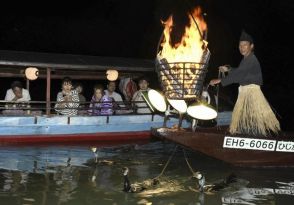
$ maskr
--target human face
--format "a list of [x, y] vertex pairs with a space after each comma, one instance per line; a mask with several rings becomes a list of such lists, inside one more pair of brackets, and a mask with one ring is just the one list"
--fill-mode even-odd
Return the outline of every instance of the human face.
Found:
[[141, 90], [147, 90], [149, 85], [149, 84], [146, 80], [142, 80], [139, 82], [139, 86]]
[[79, 94], [82, 93], [83, 89], [81, 86], [77, 86], [76, 89], [76, 90]]
[[115, 91], [116, 87], [116, 86], [115, 82], [110, 82], [108, 85], [108, 91], [111, 93]]
[[252, 44], [248, 41], [240, 41], [239, 44], [239, 50], [242, 56], [243, 55], [245, 57], [246, 57], [252, 52], [254, 45]]
[[70, 92], [72, 88], [72, 84], [68, 82], [64, 82], [62, 85], [62, 90], [65, 92]]
[[14, 93], [16, 97], [21, 98], [22, 98], [22, 88], [18, 87], [14, 87], [13, 89], [13, 93]]
[[102, 90], [100, 89], [96, 89], [94, 92], [94, 93], [96, 100], [100, 100], [101, 99], [103, 94], [102, 95]]

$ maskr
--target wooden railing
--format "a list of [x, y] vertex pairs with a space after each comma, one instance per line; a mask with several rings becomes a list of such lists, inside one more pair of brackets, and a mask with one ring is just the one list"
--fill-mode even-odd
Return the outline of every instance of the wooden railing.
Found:
[[[49, 103], [46, 101], [28, 101], [24, 102], [8, 101], [0, 100], [0, 115], [11, 116], [31, 115], [35, 116], [48, 115], [56, 115], [60, 114], [55, 110], [72, 110], [77, 110], [78, 115], [92, 115], [91, 111], [104, 109], [101, 107], [90, 107], [90, 104], [97, 103], [102, 103], [100, 102], [79, 102], [69, 101], [66, 103], [79, 103], [79, 107], [73, 108], [56, 108], [55, 105], [63, 102], [51, 101]], [[133, 114], [144, 114], [143, 113], [137, 113], [138, 106], [137, 108], [136, 103], [140, 103], [140, 105], [145, 102], [139, 101], [124, 101], [120, 102], [115, 102], [113, 107], [110, 108], [114, 110], [114, 115]], [[140, 108], [148, 108], [147, 103], [146, 106], [140, 106]], [[151, 113], [145, 113], [146, 115]]]

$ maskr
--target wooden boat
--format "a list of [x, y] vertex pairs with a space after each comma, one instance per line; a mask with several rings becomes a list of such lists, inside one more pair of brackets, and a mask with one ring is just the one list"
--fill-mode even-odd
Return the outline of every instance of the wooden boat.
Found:
[[[35, 103], [40, 103], [43, 107], [43, 114], [37, 114], [33, 112], [29, 114], [23, 113], [12, 116], [0, 115], [0, 143], [23, 142], [65, 142], [106, 141], [123, 140], [127, 141], [131, 140], [148, 139], [151, 137], [151, 128], [157, 128], [162, 127], [166, 116], [158, 114], [138, 114], [134, 112], [126, 114], [118, 114], [106, 116], [94, 116], [84, 115], [70, 116], [56, 115], [54, 112], [54, 101], [51, 101], [51, 79], [61, 79], [66, 76], [70, 77], [74, 80], [105, 80], [105, 73], [108, 68], [119, 70], [120, 78], [132, 75], [134, 79], [144, 75], [153, 76], [157, 79], [154, 69], [154, 62], [150, 60], [145, 60], [105, 57], [42, 53], [7, 51], [0, 51], [0, 77], [5, 78], [24, 78], [24, 69], [29, 66], [33, 66], [39, 68], [39, 78], [46, 80], [46, 101], [30, 101], [32, 111]], [[178, 116], [169, 116], [165, 124], [170, 127], [178, 123]], [[228, 113], [224, 113], [220, 115], [219, 125], [224, 125], [229, 123]], [[191, 126], [190, 120], [183, 120], [182, 127], [187, 128]], [[0, 101], [0, 109], [5, 110], [5, 101]], [[27, 79], [26, 89], [30, 89], [30, 81]]]
[[205, 128], [199, 128], [194, 132], [187, 130], [178, 130], [167, 128], [152, 129], [154, 135], [162, 139], [168, 140], [179, 144], [185, 147], [223, 161], [235, 166], [258, 167], [294, 167], [294, 143], [293, 139], [294, 133], [284, 133], [275, 137], [254, 138], [246, 136], [230, 136], [228, 132], [228, 126], [217, 126], [219, 127]]
[[[80, 142], [89, 141], [109, 141], [122, 140], [126, 141], [131, 140], [149, 139], [151, 136], [151, 127], [161, 127], [163, 124], [164, 116], [158, 115], [137, 115], [124, 115], [102, 116], [49, 116], [51, 117], [43, 116], [4, 116], [0, 117], [0, 143], [23, 142], [73, 142], [82, 141]], [[178, 123], [178, 118], [170, 118], [167, 123], [169, 127]], [[189, 122], [185, 121], [183, 126], [187, 127], [189, 126]]]
[[[43, 142], [104, 141], [142, 139], [146, 139], [151, 137], [151, 127], [162, 127], [164, 120], [164, 116], [157, 114], [138, 114], [134, 113], [110, 115], [111, 116], [93, 116], [85, 115], [69, 116], [57, 115], [54, 112], [54, 101], [51, 100], [51, 84], [52, 79], [61, 79], [66, 76], [70, 77], [74, 80], [106, 80], [106, 70], [110, 68], [119, 71], [120, 78], [127, 76], [131, 76], [135, 79], [144, 75], [155, 75], [153, 60], [90, 56], [62, 54], [43, 53], [12, 51], [0, 51], [0, 78], [14, 78], [24, 79], [24, 71], [26, 67], [37, 67], [39, 70], [39, 79], [45, 81], [47, 87], [43, 91], [46, 95], [46, 101], [30, 101], [31, 109], [33, 111], [35, 103], [42, 106], [42, 114], [34, 112], [30, 113], [22, 112], [11, 115], [0, 115], [0, 143], [19, 142]], [[170, 127], [179, 121], [176, 117], [170, 117], [167, 123]], [[2, 111], [5, 110], [5, 101], [0, 101], [0, 107]], [[30, 89], [30, 81], [26, 80], [26, 89]], [[187, 120], [182, 123], [186, 127], [191, 126]]]

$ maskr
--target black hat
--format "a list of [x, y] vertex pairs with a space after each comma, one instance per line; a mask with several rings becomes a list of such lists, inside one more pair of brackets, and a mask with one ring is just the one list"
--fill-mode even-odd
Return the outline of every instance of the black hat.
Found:
[[253, 38], [247, 33], [246, 33], [243, 29], [240, 37], [240, 40], [238, 41], [247, 41], [251, 43], [253, 43]]

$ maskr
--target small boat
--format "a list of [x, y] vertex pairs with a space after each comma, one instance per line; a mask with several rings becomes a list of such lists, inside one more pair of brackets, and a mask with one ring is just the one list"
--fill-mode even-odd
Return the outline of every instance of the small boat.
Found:
[[234, 166], [247, 167], [294, 167], [294, 143], [293, 139], [294, 133], [283, 133], [278, 136], [272, 137], [263, 137], [235, 136], [231, 136], [228, 132], [228, 126], [216, 126], [218, 127], [202, 128], [197, 128], [195, 132], [188, 130], [181, 130], [166, 128], [152, 129], [153, 134], [161, 139], [168, 140], [179, 144], [185, 147], [223, 161]]

